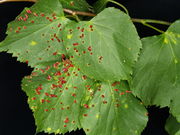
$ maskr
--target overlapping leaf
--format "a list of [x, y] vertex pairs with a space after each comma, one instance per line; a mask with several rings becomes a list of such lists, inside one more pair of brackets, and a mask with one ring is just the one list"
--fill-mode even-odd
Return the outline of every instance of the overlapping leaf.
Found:
[[112, 0], [97, 0], [93, 6], [95, 10], [95, 12], [99, 13], [100, 12], [104, 9], [109, 1], [114, 1]]
[[100, 80], [106, 80], [117, 81], [123, 79], [129, 79], [130, 75], [132, 72], [132, 68], [134, 64], [137, 59], [139, 51], [141, 47], [141, 43], [139, 39], [138, 35], [133, 24], [128, 16], [119, 10], [112, 8], [107, 8], [91, 20], [77, 23], [72, 23], [66, 27], [65, 31], [64, 38], [66, 49], [71, 58], [72, 61], [81, 68], [82, 72], [83, 72], [88, 76], [95, 79]]
[[170, 115], [166, 122], [166, 127], [165, 125], [166, 130], [169, 134], [170, 135], [180, 135], [180, 123], [178, 122], [177, 121], [172, 115]]
[[136, 99], [132, 95], [126, 83], [124, 82], [117, 82], [112, 84], [108, 83], [99, 83], [95, 85], [93, 80], [88, 79], [86, 76], [79, 72], [79, 69], [77, 69], [68, 61], [64, 61], [62, 66], [62, 63], [57, 62], [51, 65], [44, 69], [37, 69], [29, 76], [24, 79], [22, 87], [27, 94], [29, 98], [28, 102], [32, 110], [33, 110], [37, 127], [37, 132], [44, 131], [50, 133], [64, 133], [68, 131], [76, 130], [78, 128], [83, 128], [88, 135], [92, 135], [96, 134], [101, 135], [130, 135], [135, 134], [139, 135], [145, 126], [147, 121], [146, 111], [142, 104]]
[[79, 72], [79, 69], [77, 69], [72, 65], [70, 61], [67, 60], [62, 63], [58, 62], [46, 67], [45, 69], [36, 69], [31, 75], [26, 77], [23, 81], [22, 87], [28, 96], [28, 101], [31, 109], [33, 110], [38, 132], [44, 131], [50, 133], [64, 133], [68, 131], [76, 130], [77, 128], [81, 128], [80, 117], [83, 117], [82, 111], [83, 105], [83, 99], [86, 98], [86, 94], [94, 82]]
[[73, 9], [73, 10], [82, 11], [89, 11], [90, 9], [90, 5], [85, 1], [87, 0], [60, 0], [60, 1], [62, 4], [64, 8]]
[[140, 135], [146, 124], [148, 118], [146, 114], [146, 111], [142, 104], [134, 97], [132, 95], [127, 84], [124, 82], [116, 82], [112, 84], [110, 83], [100, 83], [98, 88], [99, 89], [93, 92], [93, 98], [88, 101], [87, 102], [87, 107], [84, 111], [84, 115], [86, 115], [87, 116], [82, 119], [81, 120], [82, 126], [85, 131], [87, 135]]
[[18, 57], [18, 60], [22, 62], [28, 62], [30, 66], [35, 66], [41, 63], [47, 62], [50, 61], [55, 61], [61, 58], [61, 55], [66, 53], [66, 51], [63, 45], [62, 35], [62, 31], [67, 23], [70, 21], [64, 17], [62, 16], [64, 15], [62, 6], [59, 0], [39, 0], [33, 7], [29, 9], [27, 8], [17, 17], [15, 21], [11, 22], [8, 26], [7, 37], [0, 45], [0, 51], [8, 51], [8, 53], [13, 53], [13, 57], [14, 56]]
[[163, 107], [168, 105], [171, 109], [172, 114], [176, 117], [179, 122], [180, 120], [180, 100], [179, 102], [180, 96], [180, 52], [180, 21], [176, 21], [176, 22], [172, 24], [168, 30], [164, 34], [157, 36], [149, 37], [142, 39], [143, 44], [143, 48], [142, 53], [140, 57], [140, 60], [137, 62], [133, 76], [132, 85], [132, 89], [137, 96], [141, 98], [146, 105], [155, 105]]

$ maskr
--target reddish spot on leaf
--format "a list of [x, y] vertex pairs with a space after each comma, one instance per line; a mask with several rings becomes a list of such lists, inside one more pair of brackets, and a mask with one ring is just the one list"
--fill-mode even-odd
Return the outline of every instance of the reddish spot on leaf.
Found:
[[43, 17], [46, 15], [43, 13], [40, 14], [42, 18]]
[[34, 23], [33, 19], [31, 22], [32, 23]]
[[84, 32], [85, 29], [83, 28], [82, 27], [81, 32]]
[[37, 17], [38, 17], [38, 14], [34, 12], [33, 15]]
[[74, 97], [76, 97], [76, 94], [74, 93], [71, 95]]
[[105, 95], [101, 95], [102, 98], [105, 98]]
[[69, 118], [66, 118], [64, 121], [64, 123], [69, 123]]
[[78, 46], [80, 44], [78, 43], [73, 43], [73, 46]]
[[85, 104], [84, 103], [84, 107], [88, 109], [89, 107], [89, 105]]
[[88, 48], [88, 51], [92, 51], [92, 47], [90, 45]]
[[59, 71], [58, 70], [55, 74], [55, 76], [61, 76], [61, 72]]
[[33, 97], [32, 100], [36, 100], [36, 97]]
[[126, 90], [126, 93], [132, 93], [132, 91]]
[[107, 104], [107, 101], [103, 101], [103, 104]]
[[49, 75], [48, 74], [47, 80], [51, 80], [53, 78]]
[[126, 93], [122, 92], [118, 95], [124, 95]]
[[29, 14], [32, 14], [32, 11], [29, 9], [28, 9], [25, 11]]
[[50, 110], [46, 109], [43, 111], [47, 112]]
[[61, 23], [60, 24], [59, 22], [58, 27], [61, 27]]
[[84, 117], [87, 117], [89, 115], [87, 114], [83, 114]]
[[114, 91], [120, 91], [118, 89], [114, 89]]
[[57, 55], [57, 52], [54, 52], [53, 54], [54, 56]]

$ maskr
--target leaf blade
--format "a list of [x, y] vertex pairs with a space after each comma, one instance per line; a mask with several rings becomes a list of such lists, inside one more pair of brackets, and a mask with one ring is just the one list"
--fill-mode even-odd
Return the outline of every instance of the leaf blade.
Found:
[[138, 35], [133, 24], [128, 16], [119, 10], [112, 8], [108, 8], [99, 14], [88, 22], [84, 22], [76, 23], [68, 25], [65, 31], [65, 35], [64, 39], [67, 51], [73, 62], [78, 65], [82, 72], [83, 72], [88, 76], [94, 79], [103, 81], [112, 80], [110, 81], [128, 80], [132, 72], [132, 68], [134, 64], [138, 57], [139, 52], [141, 47], [141, 43]]

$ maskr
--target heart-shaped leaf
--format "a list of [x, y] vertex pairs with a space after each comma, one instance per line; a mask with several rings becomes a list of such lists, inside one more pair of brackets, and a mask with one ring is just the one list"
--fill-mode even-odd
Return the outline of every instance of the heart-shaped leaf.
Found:
[[139, 52], [141, 47], [141, 43], [139, 37], [133, 24], [131, 21], [129, 16], [117, 9], [113, 8], [107, 8], [91, 20], [77, 23], [72, 23], [66, 27], [64, 35], [64, 42], [67, 51], [75, 65], [79, 66], [82, 72], [88, 76], [97, 80], [105, 81], [109, 80], [113, 81], [126, 80], [130, 78], [130, 74], [132, 74], [132, 68], [134, 64], [138, 57]]
[[155, 105], [163, 107], [165, 106], [169, 106], [171, 110], [171, 113], [176, 117], [179, 122], [180, 120], [180, 84], [180, 48], [180, 21], [176, 21], [176, 22], [172, 24], [168, 30], [163, 34], [158, 36], [149, 37], [142, 39], [143, 47], [142, 53], [139, 60], [136, 65], [135, 68], [131, 87], [135, 95], [136, 95], [141, 98], [145, 105]]

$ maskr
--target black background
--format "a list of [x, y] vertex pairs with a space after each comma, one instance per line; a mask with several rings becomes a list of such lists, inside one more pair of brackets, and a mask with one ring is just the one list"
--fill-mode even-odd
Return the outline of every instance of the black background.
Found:
[[[11, 54], [0, 53], [0, 135], [34, 135], [36, 127], [35, 128], [34, 119], [32, 113], [28, 106], [27, 102], [27, 98], [24, 92], [22, 91], [20, 86], [22, 78], [26, 75], [28, 75], [31, 73], [32, 69], [25, 64], [17, 62], [16, 58], [12, 58]], [[180, 0], [121, 0], [121, 3], [126, 6], [129, 11], [131, 17], [136, 18], [142, 18], [163, 20], [167, 21], [172, 22], [180, 18]], [[160, 109], [156, 107], [148, 107], [149, 115], [149, 121], [147, 127], [141, 135], [167, 135], [164, 129], [164, 125], [167, 118], [169, 114], [169, 109], [167, 108]], [[7, 23], [13, 20], [22, 10], [26, 6], [31, 6], [33, 3], [18, 2], [20, 3], [10, 3], [0, 4], [0, 42], [6, 37], [5, 32], [7, 27]], [[159, 34], [159, 33], [140, 24], [136, 24], [136, 27], [139, 33], [140, 37], [150, 36], [155, 34]], [[84, 135], [83, 131], [75, 131], [77, 132], [68, 133], [65, 135]], [[156, 25], [159, 29], [166, 30], [167, 26]], [[87, 2], [91, 3], [96, 0], [90, 0]], [[37, 134], [40, 135], [46, 135], [48, 134], [42, 133]], [[109, 6], [113, 6], [110, 3]]]

